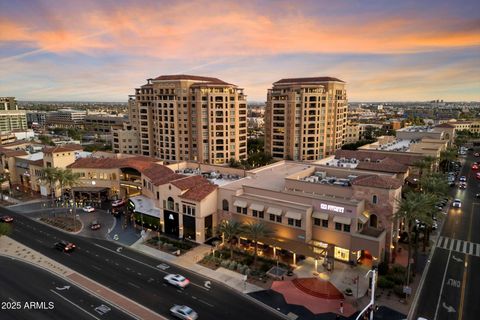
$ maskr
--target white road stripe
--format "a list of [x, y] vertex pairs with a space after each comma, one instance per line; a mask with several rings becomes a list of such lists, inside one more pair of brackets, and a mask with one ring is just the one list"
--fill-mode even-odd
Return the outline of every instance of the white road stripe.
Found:
[[441, 236], [440, 235], [438, 243], [438, 247], [442, 247], [443, 249], [444, 241], [447, 240], [443, 237]]
[[457, 239], [457, 243], [455, 251], [460, 252], [461, 244], [462, 246], [463, 241]]
[[453, 250], [454, 242], [455, 244], [455, 239], [449, 239], [451, 240], [450, 245], [450, 246], [449, 250]]
[[473, 255], [474, 249], [474, 243], [471, 243], [470, 241], [469, 246], [470, 244], [469, 249], [469, 254], [472, 255]]
[[140, 289], [140, 286], [137, 285], [133, 283], [129, 282], [127, 283], [132, 286]]
[[476, 256], [480, 257], [480, 244], [477, 243], [476, 246]]
[[57, 295], [61, 298], [75, 306], [89, 315], [93, 318], [99, 320], [101, 319], [97, 317], [93, 314], [84, 309], [72, 301], [63, 296], [57, 292], [51, 289], [50, 290], [51, 292]]

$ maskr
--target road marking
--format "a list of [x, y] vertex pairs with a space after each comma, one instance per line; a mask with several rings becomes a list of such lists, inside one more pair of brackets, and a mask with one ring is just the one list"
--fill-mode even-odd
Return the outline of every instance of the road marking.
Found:
[[480, 256], [480, 244], [476, 244], [476, 256]]
[[16, 302], [14, 299], [10, 298], [8, 299], [12, 302]]
[[83, 311], [87, 314], [91, 316], [91, 317], [95, 319], [99, 320], [101, 319], [97, 317], [93, 314], [84, 309], [72, 301], [63, 296], [57, 292], [51, 289], [50, 290], [51, 292], [57, 295], [61, 298], [70, 303], [79, 309]]
[[454, 250], [458, 252], [460, 248], [462, 242], [461, 241], [457, 241], [456, 250]]
[[475, 244], [474, 243], [470, 243], [469, 254], [472, 255], [473, 255], [474, 251], [474, 248]]
[[101, 268], [97, 266], [93, 265], [91, 265], [94, 269], [101, 270]]
[[449, 251], [453, 250], [454, 243], [454, 239], [450, 239], [451, 241], [449, 250], [451, 250]]
[[205, 287], [209, 289], [211, 288], [211, 281], [205, 281], [204, 284]]
[[139, 289], [140, 289], [140, 286], [137, 285], [133, 283], [129, 282], [128, 283], [128, 284]]
[[67, 290], [71, 287], [67, 285], [66, 286], [60, 287], [56, 287], [56, 289], [61, 291], [66, 290]]
[[[139, 261], [135, 259], [119, 253], [115, 251], [95, 243], [94, 244], [94, 245], [108, 251], [118, 255], [122, 257], [130, 260], [143, 265], [147, 267], [163, 273], [165, 274], [169, 274], [169, 273], [165, 271], [160, 269], [160, 270], [156, 267], [150, 265], [141, 261]], [[190, 282], [190, 284], [198, 287], [203, 289], [207, 291], [209, 291], [210, 290], [201, 285], [195, 284], [197, 283]], [[130, 270], [130, 268], [127, 268], [127, 270]]]
[[454, 313], [457, 311], [451, 306], [445, 304], [447, 303], [443, 302], [442, 304], [443, 308], [445, 308], [448, 312], [449, 313]]
[[449, 263], [452, 251], [453, 250], [449, 250], [449, 254], [447, 259], [447, 263], [445, 269], [443, 277], [442, 284], [440, 292], [438, 299], [438, 301], [434, 317], [434, 320], [438, 319], [437, 318], [441, 300], [444, 286], [445, 286], [445, 281]]
[[464, 261], [460, 258], [455, 257], [457, 256], [452, 256], [452, 259], [457, 262], [461, 262]]
[[449, 278], [447, 282], [447, 285], [454, 287], [460, 288], [461, 284], [460, 280], [456, 280], [451, 278]]

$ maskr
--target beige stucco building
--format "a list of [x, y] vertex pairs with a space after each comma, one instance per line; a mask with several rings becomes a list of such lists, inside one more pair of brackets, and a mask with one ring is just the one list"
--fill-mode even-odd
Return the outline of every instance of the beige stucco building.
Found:
[[360, 127], [358, 123], [355, 123], [348, 121], [345, 127], [345, 132], [343, 142], [343, 144], [347, 144], [354, 143], [358, 142], [360, 139]]
[[272, 88], [268, 90], [265, 117], [265, 150], [275, 158], [299, 160], [317, 160], [332, 154], [342, 146], [346, 123], [347, 109], [347, 100], [345, 82], [335, 78], [325, 77], [316, 77], [314, 78], [305, 78], [283, 79], [274, 83]]
[[[138, 154], [150, 156], [169, 162], [193, 160], [203, 163], [218, 164], [226, 164], [231, 159], [239, 160], [247, 158], [247, 118], [246, 97], [241, 88], [216, 78], [185, 75], [167, 75], [148, 80], [146, 84], [135, 90], [135, 95], [129, 98], [129, 119], [132, 130], [138, 131], [139, 139], [139, 147]], [[120, 139], [125, 139], [126, 129], [114, 132], [114, 152], [121, 152]]]

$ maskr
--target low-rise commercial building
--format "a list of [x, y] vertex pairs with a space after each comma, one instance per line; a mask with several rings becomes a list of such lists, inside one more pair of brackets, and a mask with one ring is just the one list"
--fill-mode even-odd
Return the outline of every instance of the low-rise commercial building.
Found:
[[61, 109], [61, 110], [49, 112], [46, 119], [47, 125], [62, 128], [83, 128], [85, 123], [86, 111], [81, 110], [65, 109]]

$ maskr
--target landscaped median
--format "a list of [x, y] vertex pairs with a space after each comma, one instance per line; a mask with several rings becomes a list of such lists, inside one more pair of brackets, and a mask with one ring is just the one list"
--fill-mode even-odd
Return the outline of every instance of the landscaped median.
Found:
[[179, 239], [179, 240], [164, 236], [159, 236], [161, 237], [156, 236], [151, 238], [144, 243], [153, 248], [172, 254], [179, 256], [196, 247], [198, 244], [191, 241]]

